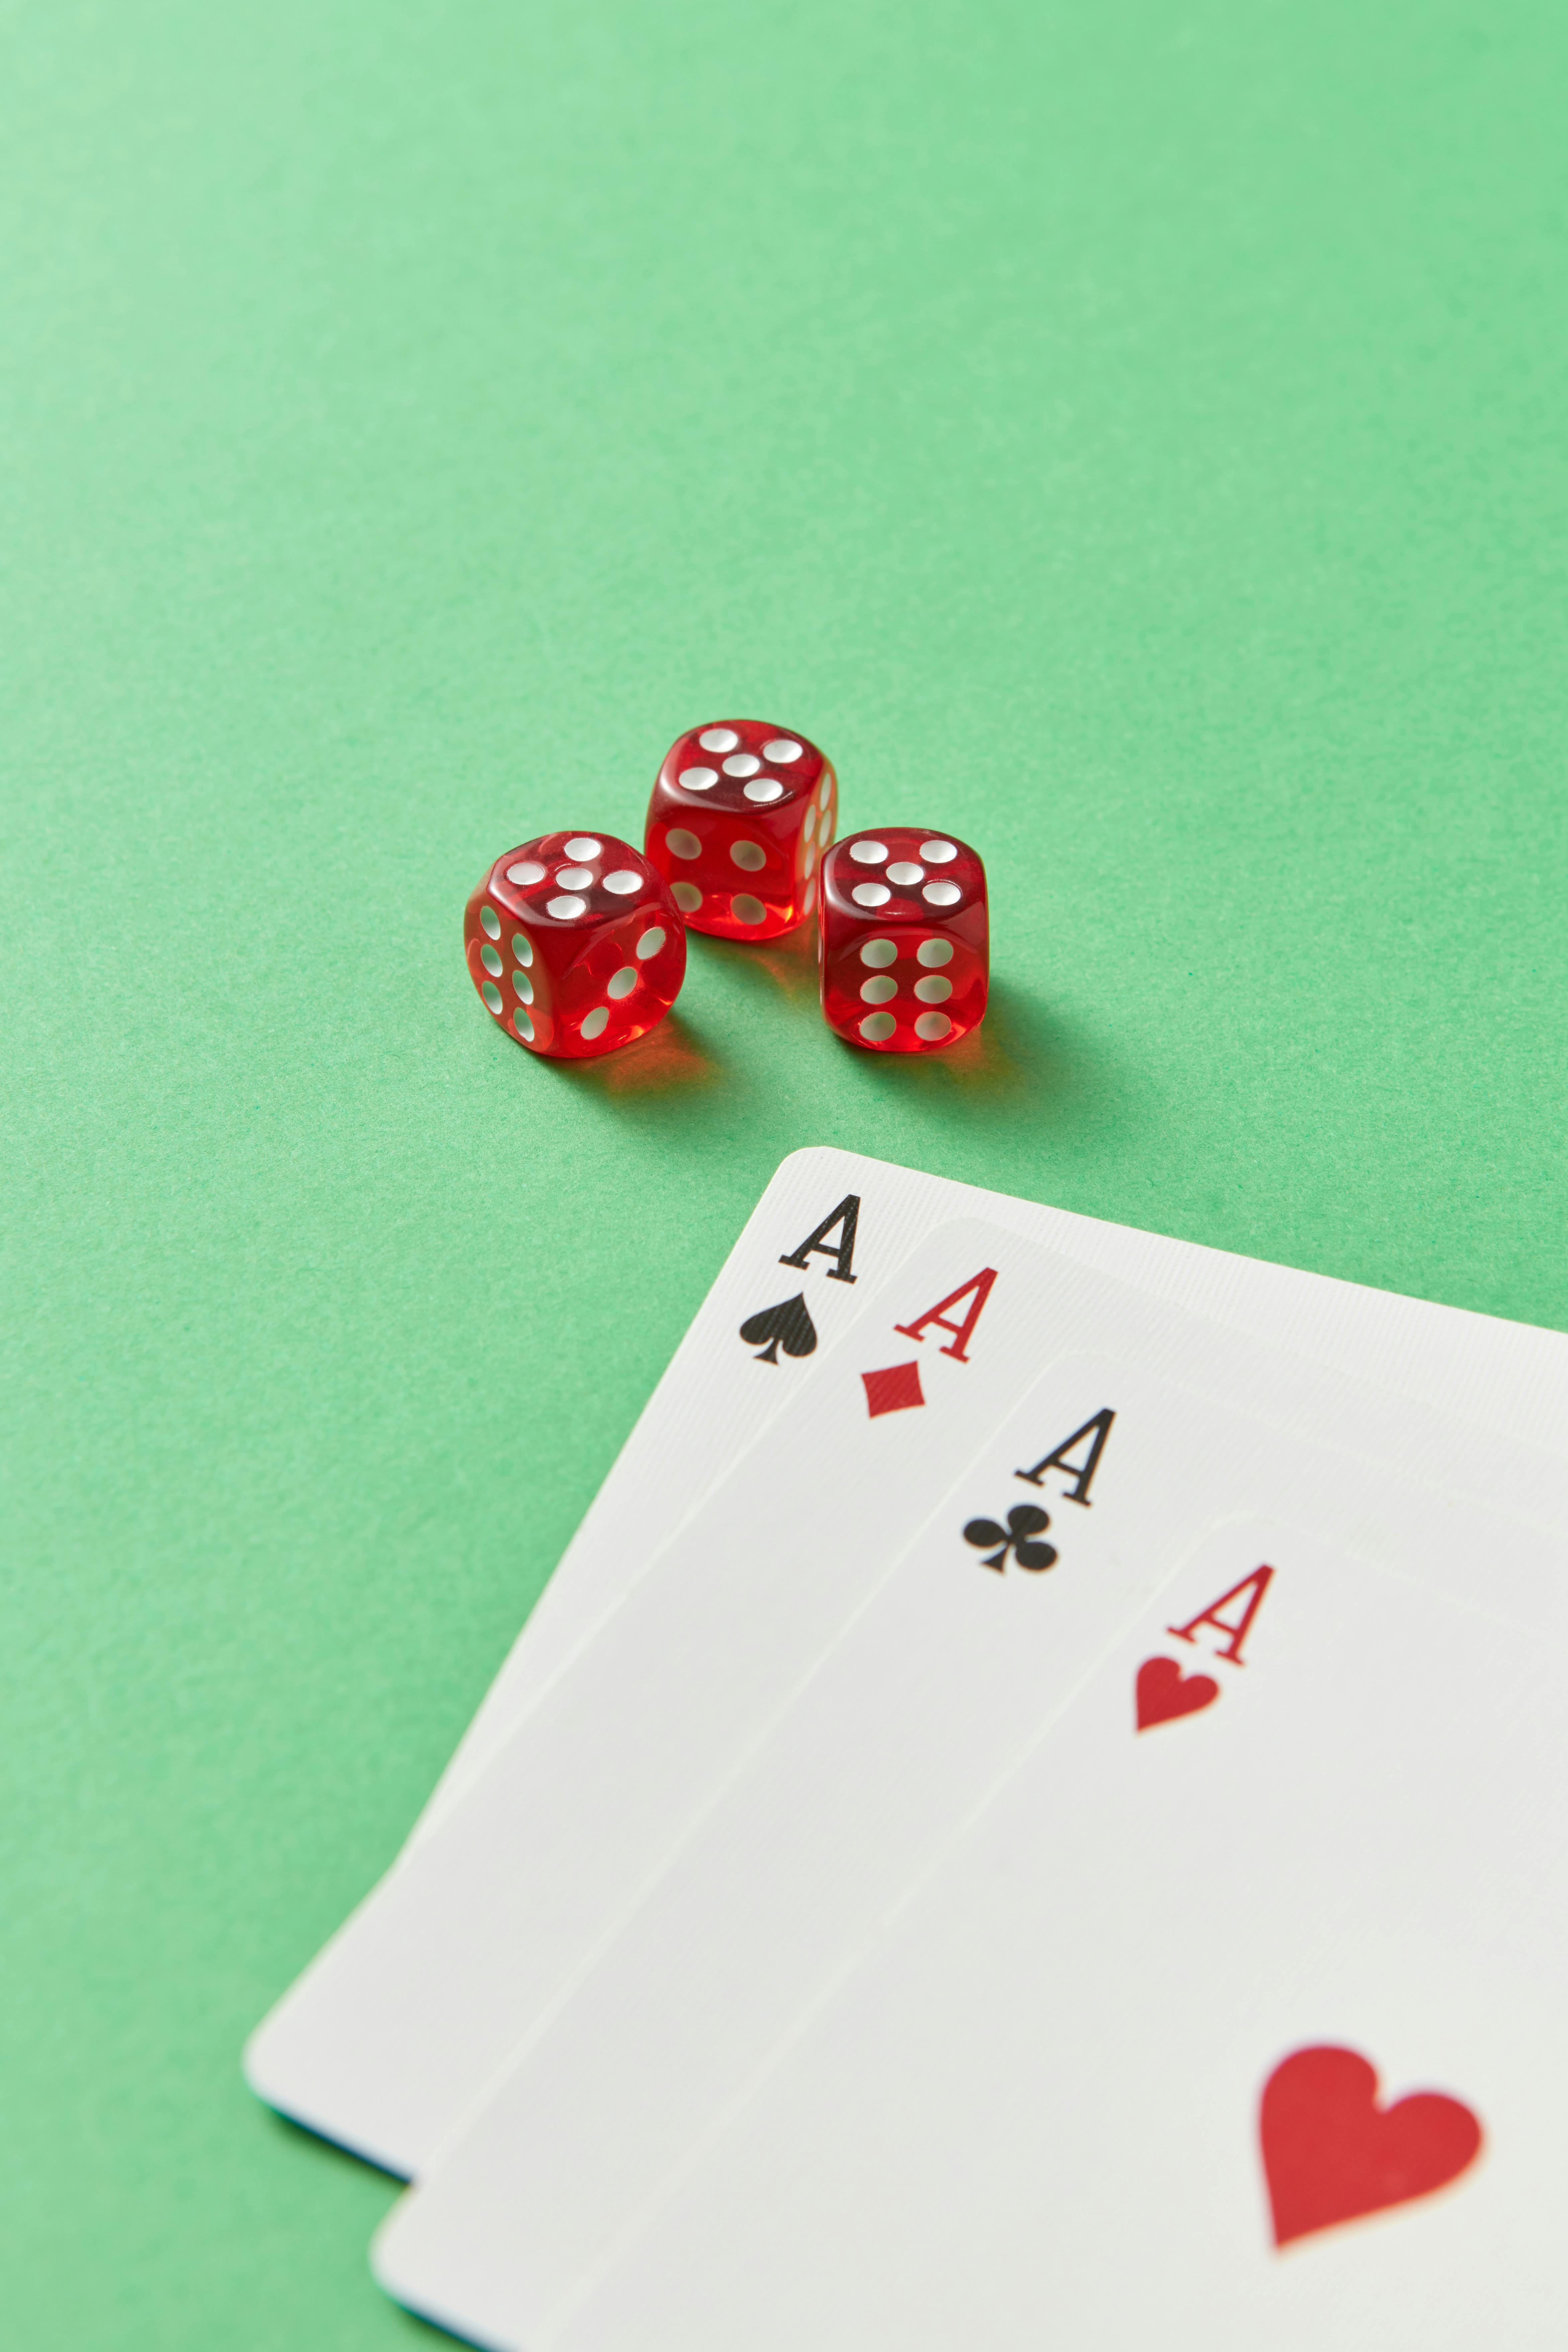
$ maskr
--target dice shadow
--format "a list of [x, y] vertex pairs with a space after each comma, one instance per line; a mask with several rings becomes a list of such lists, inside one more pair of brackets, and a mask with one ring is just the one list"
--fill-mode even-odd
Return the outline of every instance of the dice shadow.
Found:
[[947, 1104], [971, 1118], [993, 1111], [1015, 1121], [1026, 1108], [1046, 1118], [1060, 1114], [1079, 1088], [1081, 1055], [1046, 1004], [1030, 993], [994, 979], [989, 989], [986, 1014], [981, 1024], [952, 1046], [922, 1055], [872, 1053], [836, 1035], [837, 1049], [873, 1067], [878, 1080], [907, 1097], [922, 1100], [934, 1108]]
[[723, 1083], [725, 1067], [698, 1030], [674, 1008], [654, 1029], [630, 1045], [601, 1057], [580, 1060], [548, 1060], [548, 1066], [563, 1082], [584, 1088], [612, 1100], [692, 1095]]
[[805, 1005], [815, 1015], [820, 1003], [816, 920], [806, 920], [774, 940], [760, 943], [723, 940], [695, 932], [688, 932], [689, 955], [697, 955], [742, 983], [763, 988], [795, 1007]]

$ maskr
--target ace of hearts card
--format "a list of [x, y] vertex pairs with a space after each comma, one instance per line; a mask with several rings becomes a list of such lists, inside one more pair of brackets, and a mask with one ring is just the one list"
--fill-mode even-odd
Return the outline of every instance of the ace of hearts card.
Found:
[[[1304, 1444], [1223, 1403], [1150, 1377], [1151, 1328], [1137, 1357], [1068, 1357], [1040, 1374], [824, 1654], [793, 1703], [623, 1924], [431, 2164], [382, 2234], [381, 2274], [418, 2309], [508, 2348], [542, 2342], [668, 2178], [678, 2173], [988, 1799], [1078, 1700], [1099, 1659], [1205, 1530], [1264, 1506], [1380, 1563], [1373, 1598], [1394, 1572], [1436, 1603], [1484, 1591], [1488, 1606], [1521, 1628], [1547, 1622], [1568, 1560], [1563, 1539], [1333, 1449]], [[1137, 1722], [1147, 1729], [1218, 1702], [1226, 1677], [1247, 1689], [1250, 1648], [1277, 1621], [1274, 1567], [1261, 1559], [1205, 1597], [1135, 1675]], [[1076, 1803], [1092, 1808], [1097, 1786], [1072, 1765]]]
[[1472, 1596], [1436, 1591], [1270, 1516], [1220, 1528], [1143, 1607], [1049, 1735], [1019, 1764], [832, 1996], [787, 2039], [532, 2341], [555, 2352], [788, 2352], [1068, 2344], [1097, 2352], [1155, 2343], [1214, 2352], [1533, 2352], [1562, 2340], [1561, 2236], [1568, 2158], [1562, 2126], [1564, 1751], [1556, 1593], [1498, 1600], [1478, 1559]]

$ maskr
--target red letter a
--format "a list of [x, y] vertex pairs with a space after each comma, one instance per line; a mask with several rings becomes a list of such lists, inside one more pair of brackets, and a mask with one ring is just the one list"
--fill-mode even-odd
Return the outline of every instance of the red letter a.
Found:
[[[1195, 1645], [1195, 1628], [1207, 1622], [1230, 1638], [1217, 1647], [1212, 1654], [1240, 1665], [1246, 1663], [1241, 1654], [1242, 1646], [1275, 1571], [1271, 1566], [1264, 1565], [1253, 1571], [1184, 1626], [1167, 1628], [1169, 1633]], [[1248, 1593], [1238, 1622], [1227, 1619], [1220, 1613], [1229, 1603]]]
[[[933, 1324], [953, 1334], [952, 1343], [940, 1350], [963, 1363], [970, 1360], [964, 1351], [997, 1276], [994, 1269], [985, 1268], [909, 1325], [893, 1327], [902, 1335], [922, 1340], [925, 1328]], [[961, 1323], [949, 1320], [945, 1311], [973, 1294], [973, 1301]]]

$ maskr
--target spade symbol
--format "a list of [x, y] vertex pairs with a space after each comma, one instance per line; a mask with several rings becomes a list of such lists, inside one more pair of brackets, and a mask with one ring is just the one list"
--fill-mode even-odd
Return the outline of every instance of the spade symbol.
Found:
[[757, 1360], [777, 1364], [780, 1346], [790, 1358], [802, 1358], [813, 1352], [817, 1345], [817, 1335], [802, 1294], [797, 1295], [752, 1316], [741, 1325], [739, 1337], [749, 1345], [758, 1349]]

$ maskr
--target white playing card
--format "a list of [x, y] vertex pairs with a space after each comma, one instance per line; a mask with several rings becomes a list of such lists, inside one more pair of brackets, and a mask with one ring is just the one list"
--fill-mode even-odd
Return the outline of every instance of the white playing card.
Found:
[[[668, 2174], [693, 2149], [940, 1849], [1067, 1701], [1107, 1640], [1213, 1518], [1265, 1505], [1401, 1562], [1432, 1592], [1468, 1592], [1484, 1559], [1489, 1601], [1533, 1620], [1545, 1616], [1568, 1556], [1563, 1536], [1500, 1522], [1489, 1510], [1288, 1434], [1150, 1376], [1142, 1361], [1068, 1358], [1037, 1381], [824, 1658], [792, 1707], [669, 1864], [637, 1911], [398, 2210], [381, 2243], [382, 2272], [416, 2307], [499, 2345], [541, 2344]], [[1268, 1386], [1268, 1362], [1253, 1350], [1253, 1394]]]
[[[489, 1770], [441, 1826], [404, 1856], [251, 2039], [247, 2078], [269, 2102], [393, 2170], [413, 2171], [622, 1912], [688, 1820], [822, 1647], [880, 1563], [917, 1525], [1040, 1354], [1041, 1270], [1054, 1276], [1053, 1317], [1064, 1330], [1091, 1311], [1103, 1280], [992, 1226], [957, 1225], [931, 1234], [886, 1284], [863, 1288], [855, 1359], [816, 1379], [661, 1555], [657, 1575], [637, 1537], [622, 1601], [571, 1671], [548, 1682]], [[1137, 1315], [1139, 1295], [1112, 1285], [1121, 1313]]]
[[743, 1349], [741, 1323], [797, 1294], [824, 1341], [851, 1319], [854, 1305], [929, 1233], [959, 1216], [980, 1216], [1229, 1326], [1560, 1454], [1568, 1449], [1568, 1338], [1235, 1255], [1001, 1195], [827, 1147], [807, 1147], [782, 1162], [436, 1789], [413, 1834], [420, 1837], [477, 1778], [553, 1673], [574, 1654], [620, 1597], [637, 1565], [669, 1537], [798, 1385], [808, 1385], [823, 1360], [820, 1351], [749, 1371], [760, 1350]]
[[[1470, 1605], [1430, 1587], [1430, 1549], [1378, 1566], [1274, 1517], [1227, 1525], [1184, 1566], [847, 1979], [574, 2302], [529, 2338], [531, 2352], [943, 2352], [970, 2342], [1006, 2352], [1164, 2344], [1218, 2352], [1531, 2352], [1561, 2337], [1560, 2227], [1568, 2179], [1561, 2003], [1564, 1727], [1556, 1685], [1562, 1602], [1514, 1580], [1509, 1531], [1469, 1553]], [[1204, 1612], [1266, 1565], [1273, 1570], [1242, 1648]], [[459, 2324], [497, 2348], [519, 2342], [501, 2306]]]
[[[752, 1747], [980, 1439], [1043, 1360], [1091, 1344], [1141, 1355], [1153, 1368], [1186, 1374], [1215, 1338], [1205, 1324], [989, 1226], [958, 1223], [925, 1242], [770, 1434], [632, 1590], [574, 1670], [551, 1686], [453, 1818], [376, 1891], [262, 2028], [247, 2057], [251, 2082], [274, 2104], [397, 2170], [416, 2171], [512, 2049], [560, 2000]], [[1286, 1414], [1307, 1410], [1333, 1425], [1350, 1393], [1310, 1402], [1318, 1376], [1269, 1351], [1242, 1345], [1228, 1371], [1242, 1400], [1269, 1387]], [[1436, 1480], [1476, 1448], [1473, 1433], [1451, 1428], [1415, 1430], [1367, 1397], [1351, 1417], [1361, 1441], [1374, 1430]], [[1542, 1490], [1539, 1461], [1489, 1437], [1477, 1475]], [[916, 1367], [931, 1403], [869, 1414], [866, 1374], [905, 1380]]]
[[[428, 1832], [479, 1773], [521, 1714], [618, 1601], [637, 1567], [672, 1535], [773, 1416], [814, 1373], [825, 1346], [850, 1321], [863, 1298], [948, 1212], [929, 1213], [924, 1180], [845, 1151], [807, 1148], [784, 1159], [763, 1192], [410, 1833], [411, 1845]], [[780, 1309], [784, 1332], [746, 1341], [742, 1329]]]

